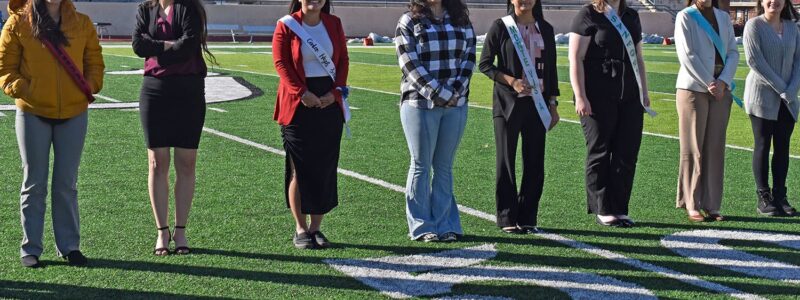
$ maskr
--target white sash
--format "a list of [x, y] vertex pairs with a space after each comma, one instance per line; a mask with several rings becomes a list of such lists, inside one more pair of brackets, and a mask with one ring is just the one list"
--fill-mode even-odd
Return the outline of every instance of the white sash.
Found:
[[[287, 15], [278, 20], [291, 29], [315, 55], [317, 59], [333, 80], [335, 83], [336, 79], [336, 66], [332, 61], [331, 57], [307, 31], [290, 15]], [[346, 127], [347, 135], [350, 136], [349, 122], [351, 118], [351, 114], [347, 98], [349, 94], [349, 87], [336, 87], [342, 95], [342, 106]]]
[[[625, 46], [628, 57], [634, 72], [639, 89], [640, 95], [640, 102], [649, 115], [652, 117], [656, 116], [657, 114], [651, 107], [644, 104], [644, 94], [645, 92], [642, 86], [642, 81], [637, 57], [636, 46], [633, 41], [632, 37], [630, 33], [622, 22], [622, 21], [618, 16], [615, 10], [611, 6], [607, 6], [606, 12], [604, 14], [607, 19], [612, 23], [613, 27], [617, 30], [621, 37]], [[626, 80], [623, 77], [622, 80]], [[624, 69], [624, 62], [623, 67]]]
[[530, 57], [530, 54], [527, 49], [514, 19], [511, 15], [509, 15], [502, 18], [502, 19], [510, 36], [518, 57], [522, 65], [529, 85], [530, 85], [534, 103], [538, 113], [546, 132], [550, 129], [552, 118], [550, 114], [548, 106], [540, 90], [540, 82], [535, 69], [535, 58]]

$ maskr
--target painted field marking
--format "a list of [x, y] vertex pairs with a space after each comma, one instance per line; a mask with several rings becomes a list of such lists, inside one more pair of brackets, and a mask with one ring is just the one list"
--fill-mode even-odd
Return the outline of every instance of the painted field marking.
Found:
[[[560, 268], [540, 267], [478, 266], [498, 255], [494, 244], [485, 244], [479, 246], [433, 253], [365, 259], [333, 259], [325, 260], [331, 267], [356, 279], [390, 297], [402, 298], [432, 296], [452, 293], [452, 287], [457, 284], [462, 284], [475, 281], [508, 281], [525, 283], [558, 289], [566, 293], [573, 299], [601, 299], [605, 298], [622, 299], [657, 299], [651, 291], [633, 283], [624, 282], [614, 278], [590, 273], [578, 272]], [[495, 299], [496, 297], [480, 295], [459, 295], [445, 297], [449, 299]]]
[[661, 241], [662, 245], [676, 253], [697, 262], [761, 278], [767, 278], [795, 284], [800, 283], [800, 266], [790, 264], [737, 250], [718, 243], [722, 240], [758, 241], [771, 243], [795, 250], [800, 250], [800, 235], [794, 235], [755, 231], [723, 230], [710, 230], [695, 230], [680, 232], [664, 237]]
[[[735, 298], [744, 299], [766, 299], [757, 295], [747, 293], [722, 285], [704, 280], [696, 276], [686, 274], [663, 267], [655, 265], [632, 258], [607, 250], [568, 238], [564, 236], [552, 233], [540, 232], [536, 236], [561, 243], [585, 252], [640, 269], [648, 271], [692, 285], [716, 292], [727, 294]], [[240, 137], [209, 128], [204, 127], [202, 131], [233, 141], [282, 156], [286, 155], [284, 151]], [[337, 168], [337, 173], [374, 184], [396, 192], [405, 193], [405, 188], [388, 182], [349, 170]], [[491, 222], [496, 222], [495, 216], [463, 205], [458, 205], [459, 211]]]
[[218, 112], [224, 113], [228, 112], [225, 110], [220, 108], [210, 107], [207, 109]]
[[[396, 56], [396, 54], [384, 53], [379, 53], [360, 51], [354, 51], [351, 53], [358, 53], [374, 55], [391, 56]], [[382, 67], [399, 67], [396, 65], [379, 64], [375, 64], [360, 62], [355, 62], [351, 61], [350, 64], [357, 64], [372, 65]], [[650, 61], [646, 61], [645, 64], [661, 64], [673, 66], [677, 63], [673, 62]], [[677, 73], [666, 72], [660, 71], [646, 71], [646, 73], [649, 73], [665, 75], [672, 75], [677, 76]], [[744, 81], [747, 79], [743, 78], [736, 77], [733, 79], [738, 80]], [[738, 67], [747, 67], [747, 65], [743, 64], [739, 64]]]
[[98, 94], [93, 95], [96, 97], [110, 102], [119, 103], [124, 102], [120, 100], [119, 100], [109, 97]]
[[[205, 77], [205, 84], [206, 89], [205, 98], [207, 104], [235, 101], [248, 98], [253, 95], [253, 91], [249, 88], [241, 84], [232, 77]], [[127, 102], [109, 97], [100, 95], [96, 95], [97, 97], [114, 103], [93, 103], [89, 105], [89, 109], [127, 109], [140, 107], [138, 101]], [[9, 111], [16, 110], [16, 106], [12, 105], [0, 105], [0, 111], [5, 110]], [[213, 87], [226, 87], [224, 88], [215, 88]]]
[[[380, 67], [393, 68], [399, 68], [399, 65], [379, 64], [362, 62], [352, 61], [351, 60], [350, 64], [365, 65]], [[654, 71], [646, 71], [646, 73], [650, 73], [664, 75], [678, 75], [675, 73], [662, 72]], [[733, 79], [738, 80], [744, 81], [747, 79], [741, 78], [735, 78]], [[559, 81], [559, 83], [570, 83], [563, 81]], [[659, 92], [649, 91], [652, 93], [661, 93]]]
[[[227, 71], [244, 73], [249, 74], [276, 77], [280, 77], [276, 74], [235, 69], [227, 68], [218, 68], [218, 69]], [[368, 91], [390, 95], [401, 96], [399, 93], [385, 91], [367, 88], [352, 86], [350, 86], [351, 89]], [[671, 135], [655, 133], [643, 131], [643, 135], [666, 138], [668, 139], [679, 140], [679, 137]], [[755, 151], [753, 149], [736, 145], [726, 144], [726, 148], [751, 152]], [[577, 124], [581, 123], [579, 121], [561, 117], [561, 121], [563, 121]], [[120, 57], [135, 58], [139, 57], [111, 54], [103, 54], [106, 55]], [[492, 109], [489, 107], [474, 105], [470, 104], [470, 106], [485, 109]], [[795, 159], [800, 159], [800, 155], [790, 155], [790, 158]], [[0, 105], [0, 109], [2, 109], [2, 105]]]
[[350, 109], [355, 110], [360, 110], [360, 108], [352, 106], [349, 106]]
[[7, 115], [1, 111], [0, 112], [0, 117], [4, 117]]

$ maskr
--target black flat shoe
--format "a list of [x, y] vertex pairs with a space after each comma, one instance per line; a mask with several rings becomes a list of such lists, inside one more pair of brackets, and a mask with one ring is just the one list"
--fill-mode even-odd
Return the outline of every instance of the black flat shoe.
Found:
[[[191, 249], [187, 246], [177, 246], [176, 244], [176, 247], [174, 251], [175, 254], [182, 255], [190, 254], [191, 253]], [[176, 232], [177, 230], [178, 229], [183, 229], [185, 232], [185, 226], [175, 226]]]
[[[169, 247], [168, 249], [169, 242], [168, 240], [167, 244], [163, 247], [154, 249], [153, 251], [153, 255], [158, 256], [166, 256], [170, 254]], [[165, 227], [157, 228], [158, 231], [167, 230], [168, 230], [168, 234], [170, 237], [170, 241], [171, 239], [171, 233], [169, 233], [169, 227], [167, 226]]]
[[619, 221], [620, 225], [620, 227], [628, 228], [630, 227], [634, 227], [635, 223], [631, 218], [626, 215], [621, 215], [623, 216], [617, 216], [617, 220]]
[[301, 233], [295, 233], [294, 237], [293, 238], [293, 243], [296, 248], [301, 249], [311, 249], [315, 248], [315, 244], [314, 239], [311, 233], [307, 232], [303, 232]]
[[521, 234], [536, 234], [540, 232], [540, 230], [535, 226], [520, 226], [519, 230]]
[[312, 233], [311, 234], [317, 246], [321, 248], [327, 248], [331, 245], [329, 241], [324, 234], [320, 231], [316, 231]]
[[620, 227], [630, 228], [635, 226], [635, 222], [633, 220], [627, 219], [619, 219]]
[[64, 257], [65, 260], [67, 260], [68, 265], [73, 266], [84, 266], [88, 263], [88, 259], [79, 251], [77, 250], [71, 252]]
[[21, 264], [23, 267], [30, 268], [37, 268], [41, 267], [41, 265], [37, 256], [33, 255], [28, 255], [21, 258]]
[[617, 227], [621, 227], [622, 225], [619, 219], [617, 219], [607, 222], [603, 222], [598, 215], [597, 217], [596, 215], [596, 220], [597, 224], [604, 226]]

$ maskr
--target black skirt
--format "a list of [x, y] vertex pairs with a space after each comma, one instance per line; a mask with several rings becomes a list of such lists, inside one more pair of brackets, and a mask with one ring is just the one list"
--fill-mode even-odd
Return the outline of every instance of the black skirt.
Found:
[[[340, 149], [340, 143], [344, 122], [343, 113], [338, 103], [334, 103], [322, 109], [306, 107], [301, 103], [298, 107], [290, 124], [281, 128], [286, 153], [285, 170], [285, 195], [288, 208], [288, 189], [292, 176], [292, 163], [296, 173], [301, 199], [301, 210], [303, 214], [311, 214], [318, 215], [325, 214], [338, 205], [337, 171]], [[308, 90], [318, 96], [328, 93], [333, 87], [333, 80], [329, 77], [306, 78]]]
[[189, 149], [194, 149], [198, 148], [205, 117], [206, 107], [204, 86], [205, 82], [203, 76], [171, 76], [160, 78], [145, 75], [140, 94], [140, 116], [146, 144], [149, 149], [155, 148], [174, 147]]

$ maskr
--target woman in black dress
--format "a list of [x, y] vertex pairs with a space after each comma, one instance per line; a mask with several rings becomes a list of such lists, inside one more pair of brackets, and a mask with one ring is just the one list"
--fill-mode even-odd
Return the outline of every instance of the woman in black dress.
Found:
[[[135, 31], [133, 35], [133, 49], [138, 56], [145, 58], [145, 72], [140, 97], [140, 115], [148, 152], [149, 167], [148, 186], [151, 203], [158, 230], [158, 234], [154, 254], [159, 256], [168, 255], [170, 240], [175, 240], [175, 254], [186, 254], [190, 252], [185, 231], [195, 187], [195, 170], [197, 153], [205, 115], [205, 104], [204, 81], [207, 71], [203, 53], [214, 59], [206, 45], [206, 14], [200, 0], [149, 0], [139, 6]], [[175, 235], [170, 234], [168, 222], [170, 148], [174, 148], [176, 177], [175, 182]]]
[[[569, 48], [570, 76], [575, 98], [576, 111], [580, 117], [587, 145], [586, 182], [588, 212], [597, 215], [597, 223], [608, 226], [631, 227], [634, 223], [628, 216], [628, 208], [642, 135], [644, 107], [649, 107], [650, 100], [647, 94], [647, 85], [641, 48], [641, 23], [637, 12], [627, 6], [625, 0], [593, 0], [578, 12], [572, 25]], [[604, 14], [613, 10], [628, 30], [636, 49], [636, 58], [641, 76], [642, 95], [631, 62], [621, 35]]]
[[[496, 189], [497, 225], [504, 231], [510, 233], [537, 233], [537, 220], [538, 208], [544, 182], [545, 133], [559, 121], [556, 98], [559, 94], [556, 60], [556, 51], [553, 27], [544, 20], [541, 1], [537, 0], [508, 0], [508, 15], [513, 16], [529, 56], [534, 62], [541, 92], [552, 118], [551, 123], [545, 128], [536, 109], [529, 84], [525, 77], [523, 68], [512, 40], [502, 19], [495, 20], [486, 37], [479, 65], [480, 70], [495, 82], [493, 112], [497, 154], [496, 165]], [[522, 136], [522, 152], [523, 168], [521, 190], [517, 192], [515, 170], [517, 145], [520, 135]]]
[[[274, 115], [275, 120], [280, 124], [286, 154], [285, 167], [285, 197], [295, 221], [293, 245], [301, 249], [329, 248], [330, 242], [321, 230], [323, 217], [338, 205], [337, 169], [340, 151], [340, 144], [347, 107], [345, 100], [349, 61], [344, 31], [340, 19], [331, 14], [331, 1], [291, 0], [289, 14], [279, 21], [273, 36], [273, 59], [276, 71], [280, 76]], [[334, 68], [326, 67], [317, 59], [317, 55], [325, 53]], [[310, 47], [306, 42], [312, 40], [317, 48]], [[301, 39], [300, 35], [307, 36]]]

